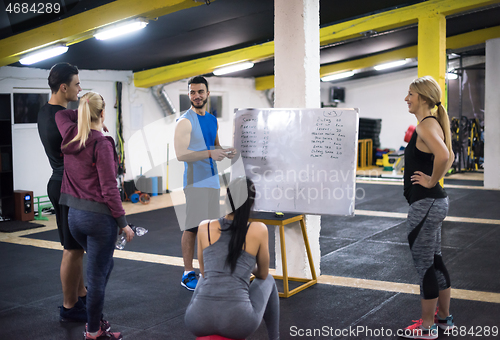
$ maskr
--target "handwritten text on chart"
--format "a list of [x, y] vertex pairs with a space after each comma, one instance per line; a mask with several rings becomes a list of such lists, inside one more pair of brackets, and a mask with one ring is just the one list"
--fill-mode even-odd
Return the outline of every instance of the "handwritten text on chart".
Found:
[[241, 155], [243, 159], [255, 159], [261, 161], [264, 165], [266, 164], [269, 151], [269, 136], [270, 134], [268, 126], [264, 126], [262, 130], [258, 130], [256, 118], [245, 118], [242, 119], [242, 124], [240, 125], [241, 133]]
[[310, 157], [315, 158], [323, 158], [338, 159], [343, 153], [343, 144], [345, 137], [343, 130], [344, 126], [342, 122], [341, 114], [337, 114], [334, 110], [333, 112], [325, 112], [322, 117], [317, 117], [315, 123], [315, 127], [311, 134], [311, 142], [312, 146], [310, 154]]
[[[314, 125], [309, 140], [303, 141], [311, 146], [309, 158], [338, 159], [343, 155], [344, 151], [343, 145], [346, 136], [344, 130], [344, 125], [342, 121], [342, 112], [328, 112], [324, 111], [323, 115], [315, 117]], [[269, 152], [269, 146], [270, 131], [267, 125], [258, 127], [258, 118], [243, 117], [239, 126], [241, 132], [240, 136], [241, 144], [241, 154], [244, 159], [255, 159], [261, 161], [265, 166]]]

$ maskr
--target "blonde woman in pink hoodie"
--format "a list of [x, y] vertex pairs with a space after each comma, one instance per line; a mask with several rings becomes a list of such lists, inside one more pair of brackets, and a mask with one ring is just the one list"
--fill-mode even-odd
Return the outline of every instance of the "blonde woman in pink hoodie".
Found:
[[118, 230], [126, 233], [127, 243], [133, 239], [134, 233], [128, 225], [116, 183], [118, 161], [113, 139], [103, 135], [102, 130], [105, 117], [105, 101], [99, 93], [89, 92], [81, 98], [78, 110], [63, 110], [56, 113], [56, 123], [63, 138], [62, 149], [64, 156], [64, 173], [62, 182], [60, 203], [69, 207], [68, 220], [70, 232], [87, 253], [87, 279], [88, 283], [87, 300], [87, 321], [85, 336], [87, 340], [105, 339], [112, 340], [122, 339], [121, 332], [111, 333], [109, 323], [102, 318], [105, 288], [113, 267], [113, 252]]

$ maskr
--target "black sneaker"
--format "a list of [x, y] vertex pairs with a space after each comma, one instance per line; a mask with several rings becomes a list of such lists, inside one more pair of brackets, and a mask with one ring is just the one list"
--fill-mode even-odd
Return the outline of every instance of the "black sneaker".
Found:
[[67, 309], [63, 306], [60, 306], [60, 321], [63, 322], [87, 322], [87, 313], [86, 308], [82, 301], [79, 299], [72, 309]]

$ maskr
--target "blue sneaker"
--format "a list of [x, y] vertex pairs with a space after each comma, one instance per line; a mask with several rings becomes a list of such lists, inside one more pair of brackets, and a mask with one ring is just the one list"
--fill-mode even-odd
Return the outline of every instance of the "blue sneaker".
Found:
[[442, 319], [436, 314], [434, 321], [437, 326], [442, 329], [447, 330], [445, 329], [451, 330], [455, 329], [456, 325], [455, 327], [453, 316], [451, 315], [448, 316], [444, 319]]
[[186, 274], [182, 276], [181, 285], [187, 289], [191, 291], [194, 291], [198, 282], [198, 280], [194, 271], [191, 271]]

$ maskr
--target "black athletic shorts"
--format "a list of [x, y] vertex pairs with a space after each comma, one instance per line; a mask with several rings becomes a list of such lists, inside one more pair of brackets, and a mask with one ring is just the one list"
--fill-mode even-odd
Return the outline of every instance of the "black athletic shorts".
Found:
[[69, 228], [68, 219], [68, 215], [69, 207], [59, 204], [60, 195], [61, 191], [61, 186], [62, 182], [55, 180], [49, 180], [47, 187], [47, 192], [50, 200], [55, 210], [56, 218], [60, 241], [64, 248], [70, 250], [83, 249], [81, 245], [74, 239], [70, 232]]
[[186, 199], [186, 219], [185, 230], [190, 232], [197, 233], [198, 227], [201, 221], [208, 219], [217, 219], [221, 217], [220, 206], [220, 189], [207, 188], [185, 187], [184, 191]]

